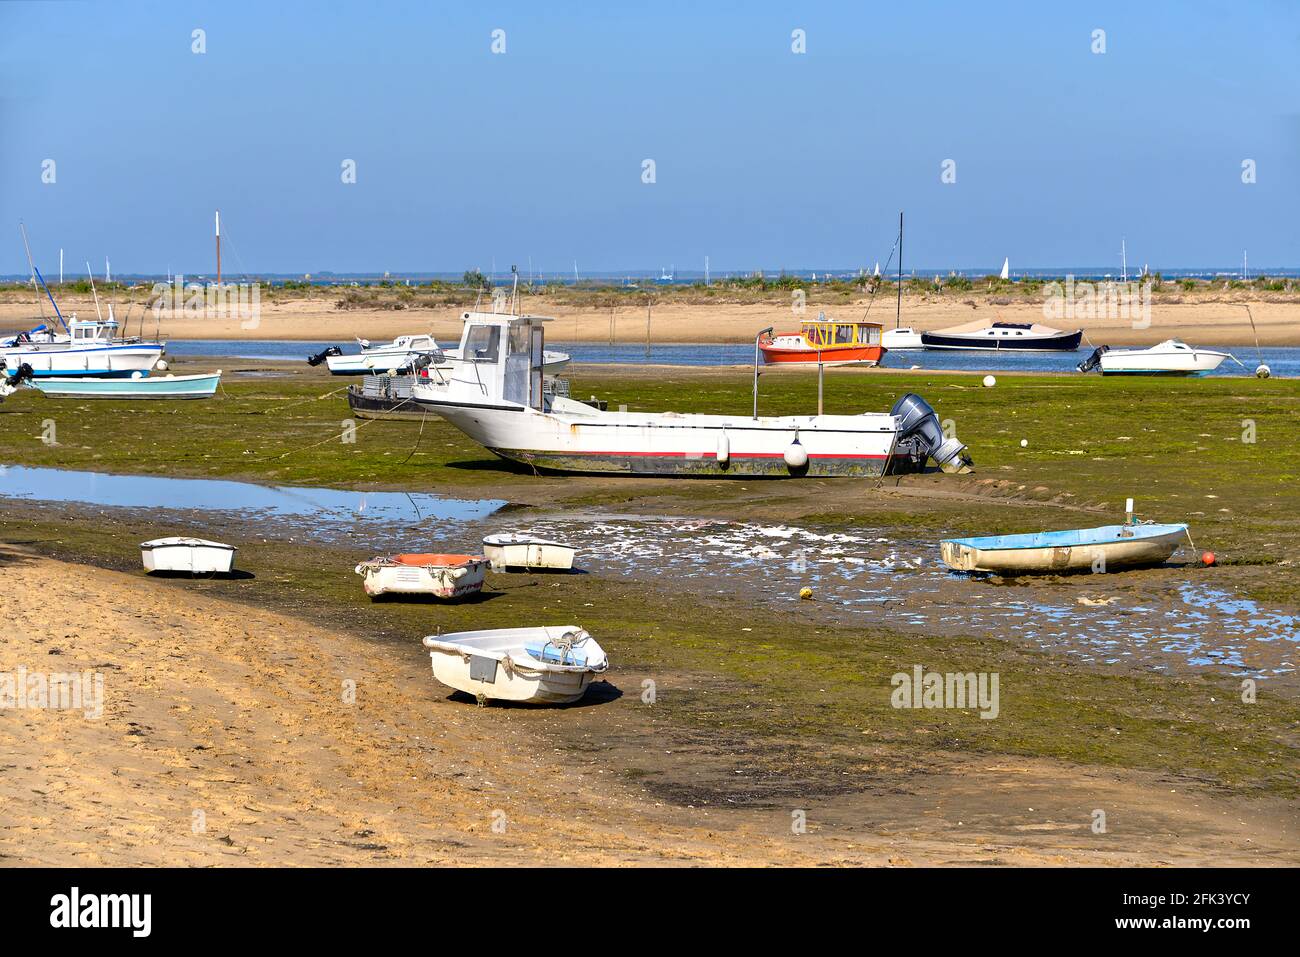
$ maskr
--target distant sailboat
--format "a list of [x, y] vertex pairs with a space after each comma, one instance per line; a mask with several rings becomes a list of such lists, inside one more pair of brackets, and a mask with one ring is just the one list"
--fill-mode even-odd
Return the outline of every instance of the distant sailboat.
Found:
[[1006, 257], [1000, 272], [1000, 279], [1005, 280], [1009, 280], [1009, 257]]
[[880, 277], [881, 273], [880, 265], [878, 261], [876, 261], [874, 269], [874, 277]]

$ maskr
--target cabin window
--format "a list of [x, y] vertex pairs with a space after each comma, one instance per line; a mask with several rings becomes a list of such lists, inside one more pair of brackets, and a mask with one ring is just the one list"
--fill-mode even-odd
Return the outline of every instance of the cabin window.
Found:
[[835, 342], [838, 344], [851, 344], [853, 341], [853, 327], [849, 325], [837, 325], [835, 328]]
[[479, 325], [472, 328], [468, 334], [466, 346], [466, 357], [476, 361], [494, 363], [499, 361], [500, 330], [498, 326]]
[[518, 323], [509, 327], [509, 355], [528, 355], [530, 343], [529, 325]]
[[815, 346], [825, 345], [828, 342], [825, 334], [826, 330], [822, 327], [817, 325], [810, 325], [805, 327], [805, 336], [810, 343]]

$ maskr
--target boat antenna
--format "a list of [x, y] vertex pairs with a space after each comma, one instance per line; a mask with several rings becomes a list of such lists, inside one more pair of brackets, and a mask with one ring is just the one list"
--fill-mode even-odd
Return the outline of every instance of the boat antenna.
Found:
[[516, 311], [519, 307], [518, 296], [518, 284], [519, 278], [517, 265], [512, 264], [511, 268], [512, 276], [512, 287], [511, 310], [511, 315], [515, 315]]
[[754, 364], [753, 383], [753, 419], [757, 421], [758, 401], [759, 359], [759, 345], [760, 341], [764, 336], [773, 334], [775, 328], [770, 326], [756, 334], [755, 342]]
[[902, 281], [903, 237], [903, 211], [900, 211], [899, 220], [898, 253], [898, 282], [896, 316], [896, 330], [901, 325], [901, 302], [903, 286]]
[[[48, 286], [35, 265], [30, 250], [24, 224], [20, 220], [20, 228], [28, 261], [32, 272], [34, 288], [38, 279], [40, 287], [44, 289], [64, 330], [68, 331], [67, 323], [63, 318]], [[44, 320], [43, 303], [41, 309], [42, 322]]]
[[91, 268], [89, 263], [87, 260], [86, 264], [88, 275], [94, 299], [98, 319], [102, 322], [102, 315], [100, 308]]

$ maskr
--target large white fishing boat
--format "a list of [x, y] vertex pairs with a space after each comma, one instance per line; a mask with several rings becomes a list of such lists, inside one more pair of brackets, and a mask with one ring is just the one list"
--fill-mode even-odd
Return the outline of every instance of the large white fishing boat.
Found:
[[495, 454], [539, 468], [563, 471], [674, 475], [789, 476], [861, 476], [922, 467], [930, 456], [946, 471], [970, 470], [963, 443], [943, 435], [935, 412], [917, 396], [903, 396], [891, 412], [850, 415], [758, 416], [756, 404], [753, 416], [658, 412], [604, 411], [546, 390], [543, 378], [544, 317], [466, 311], [458, 358], [424, 368], [411, 389], [414, 402], [440, 415]]

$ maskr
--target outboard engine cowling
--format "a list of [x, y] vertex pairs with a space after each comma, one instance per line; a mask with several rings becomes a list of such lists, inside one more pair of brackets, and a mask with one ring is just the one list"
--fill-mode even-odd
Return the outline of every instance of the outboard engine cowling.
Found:
[[336, 346], [332, 346], [316, 354], [308, 357], [307, 361], [309, 365], [314, 367], [318, 366], [322, 363], [329, 357], [342, 355], [342, 350]]
[[923, 463], [925, 456], [932, 457], [944, 472], [968, 472], [972, 470], [972, 461], [966, 453], [966, 446], [955, 438], [945, 438], [937, 413], [918, 395], [909, 393], [900, 398], [891, 409], [891, 413], [898, 421], [898, 437], [896, 446], [900, 451], [914, 451]]
[[1090, 372], [1099, 367], [1101, 358], [1103, 354], [1109, 351], [1109, 346], [1103, 345], [1094, 350], [1094, 352], [1086, 359], [1077, 365], [1077, 370], [1081, 372]]

